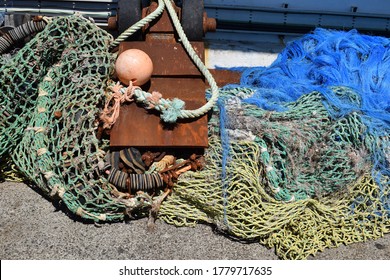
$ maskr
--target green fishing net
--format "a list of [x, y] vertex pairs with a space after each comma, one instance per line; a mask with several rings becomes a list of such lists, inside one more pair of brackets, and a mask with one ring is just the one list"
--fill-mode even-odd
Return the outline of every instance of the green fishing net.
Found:
[[[181, 174], [171, 194], [161, 205], [158, 218], [178, 226], [193, 226], [199, 223], [213, 224], [222, 231], [235, 237], [257, 241], [276, 250], [276, 254], [282, 259], [302, 259], [323, 249], [380, 237], [389, 231], [390, 225], [387, 210], [383, 208], [382, 198], [390, 195], [387, 189], [380, 189], [372, 178], [370, 161], [367, 156], [380, 139], [364, 138], [359, 137], [366, 129], [357, 113], [335, 120], [330, 118], [317, 91], [303, 96], [298, 101], [288, 104], [289, 110], [282, 112], [270, 112], [241, 102], [242, 98], [253, 94], [249, 88], [225, 88], [221, 93], [220, 101], [225, 104], [223, 113], [217, 105], [209, 122], [209, 147], [205, 150], [206, 165], [203, 170]], [[103, 108], [107, 97], [105, 93], [112, 73], [115, 56], [108, 51], [111, 36], [80, 15], [52, 19], [44, 30], [38, 34], [13, 56], [1, 55], [0, 77], [0, 176], [5, 177], [15, 173], [15, 165], [20, 173], [39, 187], [49, 198], [61, 200], [70, 211], [86, 219], [97, 221], [120, 221], [135, 213], [140, 217], [147, 215], [155, 199], [145, 192], [132, 197], [125, 196], [108, 182], [104, 172], [105, 158], [109, 150], [109, 141], [98, 139], [99, 114]], [[353, 92], [346, 88], [333, 88], [340, 95], [347, 94], [354, 99]], [[226, 126], [221, 126], [220, 119], [224, 116], [230, 119]], [[383, 186], [388, 184], [388, 178], [383, 176]]]
[[98, 115], [104, 103], [106, 83], [112, 73], [114, 57], [107, 49], [112, 40], [111, 36], [89, 21], [79, 16], [53, 18], [44, 31], [40, 33], [13, 57], [1, 66], [0, 70], [2, 74], [0, 88], [1, 95], [0, 106], [0, 160], [5, 162], [7, 156], [11, 156], [15, 164], [24, 175], [31, 180], [50, 197], [60, 199], [73, 212], [87, 219], [111, 221], [122, 220], [128, 208], [139, 205], [141, 209], [144, 201], [135, 200], [120, 202], [120, 196], [113, 196], [114, 189], [101, 174], [107, 145], [97, 140]]

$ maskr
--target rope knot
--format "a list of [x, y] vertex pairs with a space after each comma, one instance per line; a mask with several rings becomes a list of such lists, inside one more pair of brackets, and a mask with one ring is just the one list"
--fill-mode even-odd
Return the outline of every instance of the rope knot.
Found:
[[185, 102], [179, 99], [176, 98], [171, 101], [167, 102], [167, 104], [165, 104], [165, 109], [162, 113], [161, 118], [164, 122], [171, 123], [175, 123], [181, 114], [181, 110], [184, 108]]
[[110, 128], [116, 121], [119, 116], [120, 105], [125, 102], [131, 102], [135, 100], [133, 98], [135, 90], [140, 89], [138, 86], [133, 86], [131, 80], [130, 83], [126, 90], [123, 90], [123, 86], [118, 82], [113, 86], [107, 88], [112, 92], [107, 99], [105, 106], [100, 116], [100, 118], [104, 124], [103, 123], [103, 128]]
[[153, 109], [157, 106], [158, 106], [162, 97], [162, 94], [156, 91], [153, 91], [146, 99], [148, 102], [149, 103], [147, 109]]

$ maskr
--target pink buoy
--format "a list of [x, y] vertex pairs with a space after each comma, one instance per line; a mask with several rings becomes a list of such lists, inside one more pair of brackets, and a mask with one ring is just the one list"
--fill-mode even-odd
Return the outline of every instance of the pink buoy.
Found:
[[148, 55], [144, 52], [138, 49], [130, 49], [121, 53], [118, 57], [115, 64], [115, 68], [118, 79], [125, 85], [129, 85], [130, 81], [134, 84], [132, 85], [141, 86], [150, 80], [153, 70], [153, 65], [152, 61]]

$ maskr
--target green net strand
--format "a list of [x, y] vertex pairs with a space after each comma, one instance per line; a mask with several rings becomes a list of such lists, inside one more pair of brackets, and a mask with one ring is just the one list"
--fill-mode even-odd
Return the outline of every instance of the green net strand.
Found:
[[[381, 237], [390, 230], [388, 203], [390, 195], [388, 177], [372, 168], [371, 154], [383, 151], [388, 164], [390, 152], [388, 135], [380, 137], [370, 134], [358, 111], [335, 120], [330, 117], [321, 95], [317, 92], [306, 94], [295, 102], [287, 104], [288, 110], [281, 112], [266, 111], [241, 101], [253, 94], [250, 88], [227, 87], [222, 90], [219, 101], [224, 107], [215, 106], [209, 120], [209, 146], [205, 151], [206, 166], [202, 171], [181, 173], [171, 195], [161, 205], [158, 217], [168, 223], [178, 226], [194, 226], [199, 223], [212, 224], [222, 231], [237, 238], [256, 241], [274, 249], [281, 259], [304, 259], [324, 249]], [[160, 197], [141, 192], [132, 197], [119, 191], [107, 181], [107, 176], [104, 172], [105, 158], [109, 150], [109, 141], [97, 139], [98, 117], [109, 97], [105, 93], [109, 86], [115, 57], [108, 50], [113, 38], [94, 24], [78, 15], [55, 18], [23, 48], [14, 54], [1, 56], [0, 77], [0, 178], [16, 178], [15, 168], [36, 185], [52, 200], [58, 199], [73, 213], [92, 221], [122, 221], [129, 216], [146, 217]], [[350, 88], [336, 87], [332, 89], [343, 99], [349, 98], [351, 102], [362, 102]], [[221, 123], [222, 108], [227, 115], [225, 122]], [[229, 155], [225, 164], [223, 158], [227, 149]], [[382, 188], [374, 183], [379, 178]], [[223, 141], [226, 135], [230, 141]]]
[[[252, 140], [261, 147], [261, 161], [264, 167], [263, 184], [269, 186], [277, 200], [290, 201], [322, 196], [335, 191], [355, 181], [372, 166], [369, 157], [372, 147], [372, 141], [358, 114], [354, 113], [337, 120], [332, 120], [323, 104], [324, 100], [321, 94], [317, 92], [313, 92], [286, 106], [288, 110], [280, 112], [267, 111], [250, 104], [242, 103], [238, 97], [229, 97], [225, 103], [225, 108], [227, 116], [224, 124], [217, 124], [218, 126], [224, 125], [231, 141], [242, 139]], [[334, 90], [350, 96], [357, 95], [348, 88]]]

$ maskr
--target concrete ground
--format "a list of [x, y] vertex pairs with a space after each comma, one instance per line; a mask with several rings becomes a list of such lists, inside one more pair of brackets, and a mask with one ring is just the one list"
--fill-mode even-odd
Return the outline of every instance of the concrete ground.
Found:
[[[135, 220], [128, 223], [121, 223], [105, 224], [100, 227], [73, 219], [67, 215], [65, 210], [57, 208], [32, 188], [22, 183], [2, 182], [0, 186], [0, 259], [16, 260], [35, 259], [41, 260], [58, 259], [64, 259], [121, 260], [126, 259], [149, 260], [155, 259], [166, 260], [227, 260], [274, 260], [278, 258], [272, 249], [268, 249], [257, 243], [247, 243], [233, 240], [216, 232], [209, 225], [198, 225], [194, 228], [180, 228], [157, 221], [156, 230], [152, 233], [146, 231], [146, 219]], [[379, 239], [326, 250], [308, 259], [357, 260], [372, 260], [376, 259], [390, 260], [390, 234]]]

